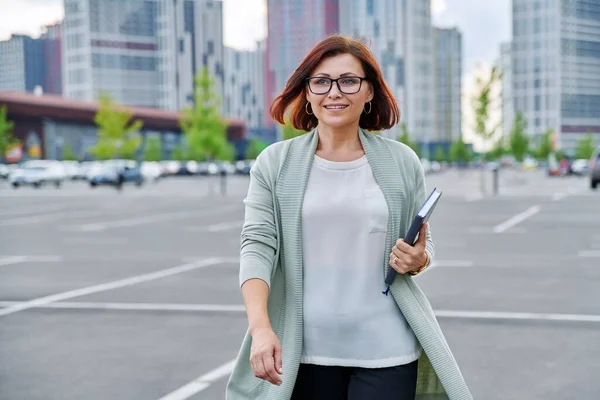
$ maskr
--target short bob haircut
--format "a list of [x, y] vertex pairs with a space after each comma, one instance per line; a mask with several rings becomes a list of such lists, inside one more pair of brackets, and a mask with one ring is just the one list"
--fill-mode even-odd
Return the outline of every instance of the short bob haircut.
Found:
[[289, 108], [289, 120], [294, 128], [309, 131], [317, 127], [318, 121], [314, 114], [310, 115], [305, 112], [306, 100], [306, 79], [323, 59], [341, 54], [351, 54], [360, 60], [367, 80], [372, 86], [374, 96], [371, 105], [372, 105], [370, 114], [362, 113], [359, 122], [360, 127], [369, 131], [377, 131], [391, 128], [399, 122], [400, 112], [397, 102], [385, 82], [380, 68], [374, 56], [367, 46], [362, 42], [343, 35], [333, 35], [324, 39], [312, 48], [289, 78], [282, 93], [274, 99], [270, 107], [270, 113], [273, 119], [281, 124], [286, 124], [286, 114]]

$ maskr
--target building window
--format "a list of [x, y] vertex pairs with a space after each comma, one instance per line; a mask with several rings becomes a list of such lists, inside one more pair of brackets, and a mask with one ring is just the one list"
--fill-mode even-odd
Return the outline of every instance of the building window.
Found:
[[372, 16], [374, 13], [374, 0], [367, 0], [366, 3], [366, 11], [368, 16]]

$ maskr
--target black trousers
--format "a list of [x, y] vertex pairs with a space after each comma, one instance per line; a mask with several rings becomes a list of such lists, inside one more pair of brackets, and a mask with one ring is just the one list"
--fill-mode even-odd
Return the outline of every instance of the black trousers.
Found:
[[369, 368], [326, 366], [307, 364], [301, 364], [299, 370], [291, 400], [415, 400], [418, 360], [408, 364], [386, 368]]

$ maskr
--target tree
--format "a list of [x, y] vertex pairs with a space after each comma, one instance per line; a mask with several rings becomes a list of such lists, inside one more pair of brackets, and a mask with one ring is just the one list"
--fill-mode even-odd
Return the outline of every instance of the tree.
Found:
[[90, 148], [90, 153], [98, 159], [108, 159], [127, 156], [131, 158], [141, 143], [141, 138], [137, 135], [131, 135], [137, 132], [142, 128], [143, 124], [142, 120], [137, 120], [131, 121], [133, 115], [129, 110], [117, 106], [108, 95], [102, 94], [100, 101], [100, 107], [95, 116], [94, 120], [98, 128], [98, 140], [96, 144]]
[[282, 136], [283, 140], [286, 140], [291, 139], [295, 137], [300, 136], [306, 133], [305, 131], [297, 129], [294, 128], [289, 121], [284, 125], [282, 127]]
[[143, 157], [144, 161], [160, 161], [162, 158], [162, 145], [159, 137], [153, 136], [147, 138], [144, 150]]
[[68, 161], [75, 161], [78, 159], [73, 150], [71, 145], [69, 144], [65, 144], [62, 148], [62, 159]]
[[534, 151], [536, 159], [542, 160], [546, 160], [550, 154], [553, 150], [552, 137], [552, 131], [548, 130], [544, 134], [541, 138], [540, 142], [538, 146]]
[[575, 153], [575, 157], [578, 159], [590, 159], [595, 150], [595, 146], [594, 139], [592, 134], [588, 134], [582, 138], [578, 141]]
[[407, 127], [405, 123], [404, 123], [400, 125], [401, 133], [397, 140], [405, 144], [411, 148], [420, 158], [421, 156], [421, 152], [417, 143], [411, 140], [410, 137]]
[[447, 156], [442, 146], [438, 145], [436, 148], [434, 155], [434, 160], [441, 163], [447, 160]]
[[170, 155], [170, 159], [176, 161], [186, 161], [186, 155], [182, 144], [178, 142], [178, 144], [174, 146], [172, 150]]
[[452, 143], [449, 151], [450, 161], [460, 163], [465, 163], [471, 160], [471, 154], [468, 148], [464, 142], [461, 135], [457, 140]]
[[14, 144], [18, 143], [18, 139], [14, 138], [12, 134], [12, 130], [15, 124], [7, 119], [7, 109], [4, 104], [0, 109], [0, 159], [3, 158], [7, 150], [11, 148]]
[[489, 160], [496, 160], [500, 158], [506, 153], [506, 149], [504, 147], [504, 142], [503, 138], [499, 138], [496, 142], [494, 146], [491, 151], [489, 151], [486, 155], [486, 159]]
[[233, 146], [227, 141], [227, 125], [222, 119], [220, 112], [220, 100], [214, 89], [214, 79], [210, 76], [207, 68], [203, 67], [195, 77], [194, 106], [183, 108], [180, 126], [185, 135], [186, 142], [188, 147], [188, 158], [196, 161], [213, 160], [232, 161], [235, 153]]
[[510, 146], [511, 152], [515, 158], [518, 162], [522, 162], [524, 158], [527, 153], [529, 146], [529, 138], [525, 132], [527, 124], [521, 112], [517, 112], [511, 133], [510, 138]]
[[494, 136], [499, 126], [499, 124], [489, 129], [489, 123], [490, 109], [492, 101], [492, 91], [494, 86], [502, 76], [497, 67], [493, 67], [490, 72], [490, 75], [485, 80], [480, 76], [477, 77], [476, 82], [478, 91], [476, 97], [472, 100], [472, 104], [475, 117], [475, 134], [482, 139], [485, 150], [488, 141]]
[[267, 147], [267, 143], [255, 137], [251, 139], [247, 147], [245, 157], [248, 160], [256, 159], [261, 152]]

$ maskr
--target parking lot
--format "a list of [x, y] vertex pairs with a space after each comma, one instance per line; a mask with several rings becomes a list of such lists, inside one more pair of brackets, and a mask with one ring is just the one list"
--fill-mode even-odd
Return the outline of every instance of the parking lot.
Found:
[[[0, 183], [0, 399], [15, 400], [59, 399], [64, 400], [144, 400], [223, 399], [226, 381], [247, 325], [238, 282], [239, 235], [243, 218], [242, 200], [247, 186], [247, 177], [228, 177], [226, 196], [219, 195], [219, 179], [186, 176], [135, 187], [90, 189], [86, 184], [69, 182], [61, 188], [22, 188], [15, 190]], [[549, 178], [540, 172], [502, 172], [498, 196], [491, 195], [489, 173], [485, 182], [487, 194], [481, 196], [478, 171], [448, 171], [428, 177], [428, 187], [436, 186], [445, 193], [430, 225], [436, 245], [436, 262], [426, 273], [415, 278], [428, 296], [475, 398], [490, 400], [525, 399], [563, 400], [600, 398], [600, 196], [589, 190], [586, 178]]]

